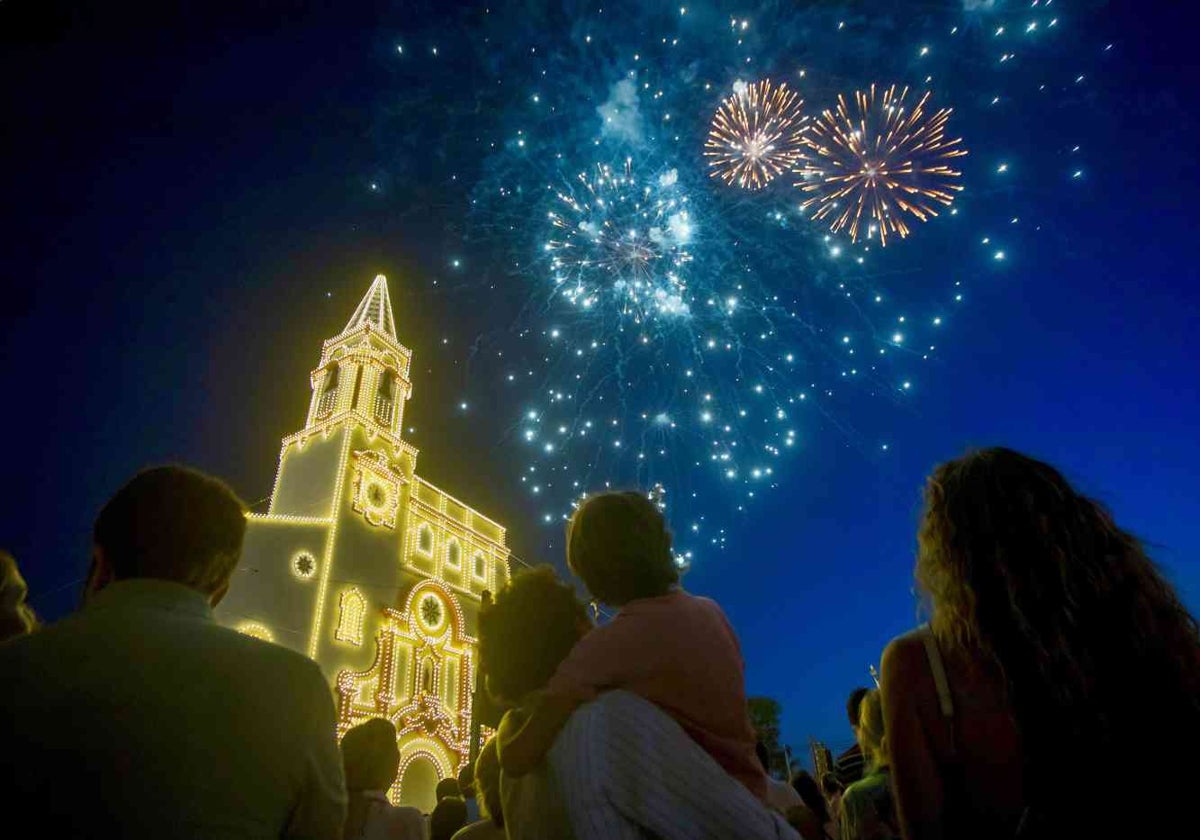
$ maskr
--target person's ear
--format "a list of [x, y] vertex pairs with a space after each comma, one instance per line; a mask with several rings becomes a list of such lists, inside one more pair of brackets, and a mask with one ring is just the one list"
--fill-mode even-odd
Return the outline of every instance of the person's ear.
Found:
[[209, 598], [210, 606], [214, 608], [220, 603], [229, 591], [230, 581], [227, 580], [212, 592]]
[[113, 582], [113, 572], [103, 549], [97, 545], [93, 545], [91, 563], [87, 580], [84, 590], [83, 598], [85, 602]]

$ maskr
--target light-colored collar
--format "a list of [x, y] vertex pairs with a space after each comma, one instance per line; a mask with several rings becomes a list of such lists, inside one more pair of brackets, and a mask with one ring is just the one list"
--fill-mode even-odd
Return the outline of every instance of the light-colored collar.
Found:
[[361, 790], [360, 795], [364, 798], [378, 800], [390, 804], [386, 792], [381, 790]]
[[112, 609], [126, 611], [158, 610], [184, 614], [212, 621], [213, 613], [207, 597], [202, 593], [183, 584], [165, 580], [146, 578], [134, 578], [111, 583], [90, 599], [85, 606], [86, 611]]

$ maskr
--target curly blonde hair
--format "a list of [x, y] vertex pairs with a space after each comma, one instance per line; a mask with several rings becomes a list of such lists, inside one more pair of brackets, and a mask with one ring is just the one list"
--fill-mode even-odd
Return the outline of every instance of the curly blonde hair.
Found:
[[1021, 735], [1030, 782], [1052, 786], [1065, 755], [1079, 761], [1091, 756], [1118, 767], [1123, 757], [1141, 767], [1151, 751], [1171, 742], [1187, 756], [1200, 744], [1200, 634], [1197, 623], [1135, 537], [1119, 527], [1100, 504], [1076, 492], [1055, 468], [1006, 448], [989, 448], [937, 466], [927, 483], [915, 575], [931, 611], [931, 628], [941, 644], [993, 664], [1007, 686], [1009, 703]]

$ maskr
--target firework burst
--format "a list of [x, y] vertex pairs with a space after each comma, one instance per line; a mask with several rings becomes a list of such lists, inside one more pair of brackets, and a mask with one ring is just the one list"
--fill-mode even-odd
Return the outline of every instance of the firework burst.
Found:
[[836, 111], [824, 110], [801, 139], [803, 150], [795, 172], [802, 178], [795, 185], [810, 196], [800, 206], [805, 211], [815, 208], [812, 219], [828, 221], [832, 232], [848, 231], [852, 241], [877, 237], [884, 247], [890, 235], [905, 237], [910, 233], [906, 213], [923, 222], [937, 214], [937, 205], [949, 205], [962, 187], [956, 181], [962, 174], [949, 165], [953, 159], [967, 154], [959, 138], [947, 140], [944, 133], [952, 109], [945, 108], [928, 117], [924, 108], [932, 95], [927, 91], [911, 110], [904, 103], [909, 88], [888, 87], [878, 98], [874, 84], [867, 92], [855, 91], [853, 112], [844, 96], [839, 96]]
[[550, 255], [553, 280], [559, 295], [582, 309], [610, 307], [619, 317], [639, 323], [655, 317], [686, 316], [689, 310], [686, 271], [692, 257], [688, 247], [693, 234], [687, 194], [680, 188], [674, 169], [647, 180], [637, 177], [628, 158], [620, 168], [602, 164], [579, 174], [569, 188], [556, 192], [556, 206], [548, 214], [554, 232], [543, 248]]
[[774, 86], [766, 79], [748, 85], [741, 83], [735, 86], [735, 92], [723, 101], [713, 118], [704, 151], [712, 177], [719, 178], [728, 185], [753, 190], [763, 189], [777, 176], [791, 169], [800, 158], [802, 137], [808, 118], [801, 115], [803, 100], [785, 84]]

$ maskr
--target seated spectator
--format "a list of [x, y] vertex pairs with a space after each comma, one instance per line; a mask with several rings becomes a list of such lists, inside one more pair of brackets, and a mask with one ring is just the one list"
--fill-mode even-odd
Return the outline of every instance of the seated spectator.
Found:
[[[637, 695], [618, 690], [604, 693], [572, 713], [546, 757], [533, 771], [520, 777], [500, 776], [504, 823], [510, 840], [574, 837], [578, 840], [651, 836], [664, 840], [705, 837], [773, 838], [795, 836], [785, 821], [721, 768], [669, 715]], [[506, 730], [521, 726], [528, 713], [519, 706], [540, 693], [578, 641], [591, 630], [586, 611], [569, 586], [561, 582], [548, 567], [518, 574], [480, 615], [480, 659], [491, 690], [500, 697], [518, 699], [518, 707], [505, 716], [498, 736], [502, 741]]]
[[462, 793], [457, 778], [446, 778], [439, 781], [436, 787], [436, 800], [440, 801], [445, 798], [450, 797], [462, 798]]
[[800, 770], [793, 775], [792, 785], [805, 806], [817, 817], [821, 827], [821, 834], [825, 840], [837, 840], [838, 834], [836, 822], [833, 818], [825, 797], [817, 783], [807, 771]]
[[448, 795], [439, 799], [430, 818], [430, 840], [452, 840], [453, 836], [465, 825], [467, 818], [466, 806], [464, 800], [458, 796]]
[[392, 806], [386, 794], [397, 778], [400, 758], [395, 727], [389, 720], [373, 718], [348, 730], [342, 740], [341, 747], [347, 791], [349, 799], [343, 837], [347, 840], [360, 838], [408, 840], [424, 840], [426, 833], [425, 816], [417, 808]]
[[458, 785], [467, 808], [468, 823], [477, 822], [480, 818], [480, 811], [474, 784], [474, 766], [468, 761], [459, 771], [457, 778]]
[[220, 837], [334, 837], [341, 833], [347, 802], [329, 686], [315, 663], [299, 654], [218, 625], [211, 610], [225, 593], [241, 551], [246, 522], [242, 503], [223, 482], [182, 466], [167, 466], [140, 472], [104, 506], [94, 524], [92, 564], [82, 611], [40, 631], [0, 645], [0, 683], [20, 689], [0, 692], [0, 751], [10, 759], [0, 763], [0, 791], [11, 799], [4, 811], [42, 821], [43, 832], [63, 836], [154, 838], [165, 836]]
[[1117, 837], [1170, 836], [1179, 834], [1179, 803], [1190, 802], [1191, 774], [1151, 771], [1174, 766], [1200, 749], [1200, 637], [1195, 620], [1135, 537], [1119, 527], [1101, 505], [1077, 492], [1053, 467], [1007, 449], [984, 449], [937, 467], [927, 483], [915, 576], [931, 610], [931, 626], [894, 640], [884, 652], [881, 673], [900, 820], [907, 838]]
[[767, 775], [767, 788], [766, 803], [780, 813], [786, 815], [790, 808], [804, 804], [797, 792], [790, 784], [776, 779], [769, 775], [770, 771], [770, 757], [768, 749], [762, 741], [758, 740], [755, 745], [756, 756]]
[[500, 735], [499, 754], [504, 773], [518, 777], [539, 764], [573, 709], [604, 691], [621, 687], [649, 700], [671, 715], [718, 763], [762, 800], [767, 794], [766, 774], [755, 755], [755, 737], [748, 713], [744, 682], [744, 666], [737, 637], [720, 607], [710, 599], [690, 595], [678, 586], [679, 574], [672, 550], [672, 538], [660, 509], [642, 492], [608, 492], [591, 496], [578, 506], [567, 527], [567, 563], [598, 601], [621, 608], [612, 622], [587, 634], [561, 664], [523, 726]]
[[501, 773], [496, 746], [496, 740], [493, 736], [482, 748], [474, 769], [474, 784], [481, 813], [484, 819], [467, 825], [455, 834], [453, 840], [505, 840], [506, 836], [500, 796]]
[[858, 729], [859, 743], [862, 748], [866, 771], [861, 779], [847, 788], [841, 800], [840, 833], [842, 840], [888, 840], [900, 837], [891, 791], [888, 744], [884, 729], [884, 720], [880, 691], [870, 689], [861, 702]]
[[835, 761], [834, 770], [843, 788], [859, 780], [863, 776], [864, 764], [862, 751], [858, 741], [858, 725], [861, 702], [869, 690], [864, 687], [859, 687], [854, 689], [848, 698], [846, 706], [847, 716], [855, 736], [855, 743], [848, 749], [839, 755]]
[[31, 607], [26, 603], [27, 593], [27, 585], [12, 555], [0, 550], [0, 642], [32, 632], [38, 627], [38, 621]]

